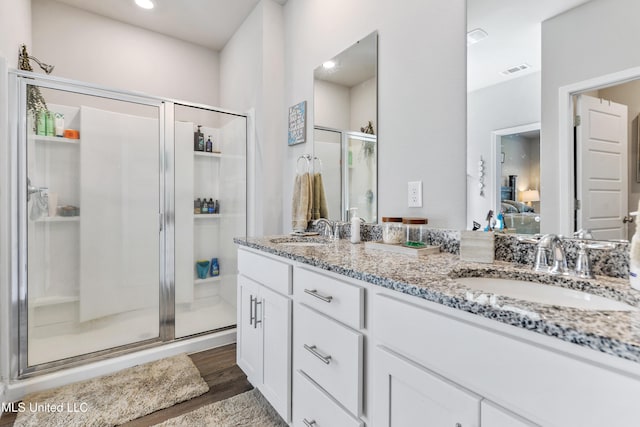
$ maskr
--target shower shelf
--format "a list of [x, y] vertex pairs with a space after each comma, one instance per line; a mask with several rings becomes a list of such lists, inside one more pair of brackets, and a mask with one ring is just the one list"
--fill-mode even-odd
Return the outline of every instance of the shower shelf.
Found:
[[210, 277], [203, 279], [195, 279], [194, 284], [199, 284], [212, 283], [219, 282], [222, 280], [222, 276], [218, 276], [214, 277]]
[[194, 151], [194, 155], [197, 156], [209, 157], [220, 158], [222, 157], [222, 154], [220, 153], [202, 152], [198, 151]]
[[29, 303], [29, 307], [39, 307], [56, 305], [60, 304], [71, 303], [79, 301], [79, 296], [50, 296], [48, 297], [40, 297], [36, 298]]
[[198, 219], [211, 218], [218, 218], [222, 215], [220, 214], [194, 214], [194, 218]]
[[36, 220], [35, 222], [79, 222], [80, 220], [80, 216], [70, 216], [66, 217], [62, 216], [57, 216], [53, 217], [43, 217]]
[[56, 143], [75, 144], [79, 144], [81, 139], [71, 139], [67, 138], [50, 136], [34, 135], [30, 135], [28, 139], [41, 143]]

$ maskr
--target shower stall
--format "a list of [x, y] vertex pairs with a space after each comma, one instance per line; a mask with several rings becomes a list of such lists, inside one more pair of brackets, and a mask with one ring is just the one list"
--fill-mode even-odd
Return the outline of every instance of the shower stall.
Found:
[[12, 380], [20, 379], [87, 362], [155, 347], [236, 327], [236, 252], [232, 238], [246, 234], [246, 178], [247, 116], [211, 107], [115, 90], [27, 72], [10, 72], [11, 188], [11, 228], [12, 237], [10, 303], [11, 335], [8, 349]]

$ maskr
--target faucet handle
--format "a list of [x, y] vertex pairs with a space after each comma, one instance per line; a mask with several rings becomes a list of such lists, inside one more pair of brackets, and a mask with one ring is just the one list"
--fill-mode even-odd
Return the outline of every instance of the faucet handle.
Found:
[[588, 249], [603, 250], [612, 250], [615, 246], [611, 243], [604, 242], [594, 243], [588, 243], [584, 240], [580, 240], [579, 245], [578, 256], [576, 260], [574, 275], [581, 278], [593, 278], [595, 277], [591, 269], [591, 266]]

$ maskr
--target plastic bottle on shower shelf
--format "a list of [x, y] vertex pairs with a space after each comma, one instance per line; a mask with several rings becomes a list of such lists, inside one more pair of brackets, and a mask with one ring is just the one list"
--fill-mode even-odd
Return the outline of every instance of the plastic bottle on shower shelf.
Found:
[[211, 140], [211, 135], [209, 135], [207, 140], [206, 143], [205, 147], [205, 151], [211, 153], [212, 151], [213, 144]]
[[351, 208], [351, 218], [350, 235], [351, 233], [350, 239], [351, 243], [359, 243], [361, 240], [360, 231], [361, 219], [357, 215], [357, 208]]
[[202, 201], [201, 208], [200, 214], [204, 214], [208, 213], [208, 204], [206, 199], [205, 197]]
[[212, 198], [210, 198], [208, 204], [208, 213], [210, 214], [214, 214], [215, 212], [215, 204]]
[[194, 133], [194, 151], [205, 151], [205, 146], [204, 135], [201, 131], [200, 129], [203, 125], [197, 125], [197, 132]]

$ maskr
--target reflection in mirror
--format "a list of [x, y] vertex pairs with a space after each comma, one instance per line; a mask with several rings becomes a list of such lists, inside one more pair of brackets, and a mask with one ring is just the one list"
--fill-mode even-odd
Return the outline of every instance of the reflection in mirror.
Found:
[[349, 208], [358, 208], [358, 216], [369, 222], [377, 222], [377, 90], [377, 33], [374, 32], [316, 68], [314, 72], [314, 156], [321, 160], [316, 166], [322, 165], [323, 180], [327, 202], [329, 219], [345, 221], [349, 219]]
[[[506, 225], [519, 233], [538, 233], [545, 220], [540, 214], [541, 208], [547, 201], [544, 189], [540, 187], [540, 164], [546, 161], [540, 157], [540, 146], [544, 144], [544, 140], [540, 141], [540, 128], [544, 139], [544, 125], [541, 121], [541, 100], [542, 74], [549, 63], [542, 64], [542, 22], [588, 1], [584, 0], [548, 0], [533, 2], [515, 2], [511, 0], [468, 0], [467, 5], [467, 57], [468, 159], [472, 166], [479, 157], [488, 157], [487, 167], [494, 179], [492, 188], [487, 188], [486, 197], [477, 196], [476, 184], [472, 180], [469, 187], [468, 218], [473, 219], [483, 217], [490, 208], [505, 212]], [[527, 141], [532, 123], [537, 123], [538, 134], [536, 143], [529, 145], [522, 141]], [[508, 135], [518, 134], [521, 141], [514, 146], [504, 145]], [[547, 230], [555, 233], [560, 230]]]

